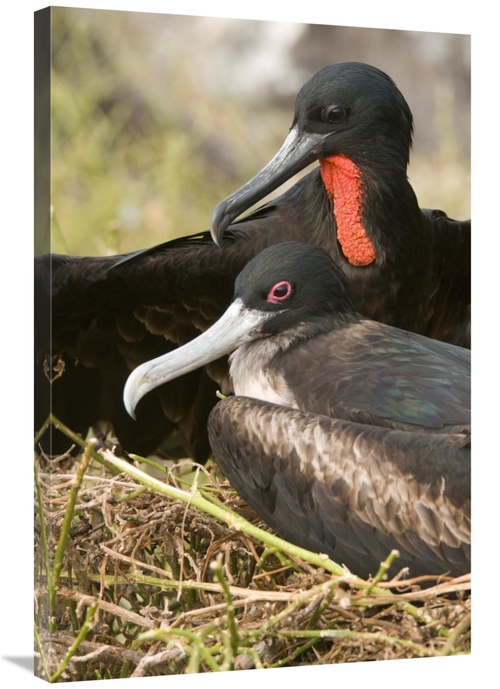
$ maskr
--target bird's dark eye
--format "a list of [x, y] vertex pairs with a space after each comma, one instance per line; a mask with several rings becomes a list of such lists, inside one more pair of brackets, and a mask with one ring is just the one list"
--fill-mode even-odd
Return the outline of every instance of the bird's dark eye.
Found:
[[282, 281], [275, 284], [270, 290], [267, 296], [267, 301], [271, 303], [279, 303], [288, 300], [291, 296], [293, 292], [292, 285], [287, 281]]
[[322, 110], [321, 114], [321, 118], [325, 121], [336, 124], [344, 120], [347, 115], [347, 111], [344, 107], [335, 105], [330, 105]]

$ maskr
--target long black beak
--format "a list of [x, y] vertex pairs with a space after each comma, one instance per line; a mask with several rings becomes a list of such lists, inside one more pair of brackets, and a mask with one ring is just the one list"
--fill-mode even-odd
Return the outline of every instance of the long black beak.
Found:
[[235, 350], [244, 343], [260, 337], [260, 330], [259, 326], [276, 314], [246, 308], [240, 299], [236, 299], [214, 325], [198, 337], [182, 347], [139, 366], [129, 375], [124, 390], [124, 405], [130, 416], [135, 419], [135, 410], [138, 403], [144, 395], [159, 386], [205, 365]]
[[320, 148], [325, 139], [325, 135], [303, 132], [299, 132], [295, 125], [290, 131], [279, 151], [268, 164], [247, 183], [220, 203], [215, 209], [211, 221], [211, 234], [215, 244], [220, 245], [224, 232], [234, 219], [251, 206], [263, 198], [319, 157]]

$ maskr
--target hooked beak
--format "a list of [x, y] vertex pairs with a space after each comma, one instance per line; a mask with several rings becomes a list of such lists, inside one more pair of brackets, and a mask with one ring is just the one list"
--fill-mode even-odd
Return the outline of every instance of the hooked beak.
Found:
[[211, 234], [215, 243], [220, 246], [226, 228], [244, 211], [267, 195], [319, 157], [321, 146], [326, 136], [315, 133], [300, 132], [295, 125], [290, 131], [279, 151], [268, 164], [247, 183], [216, 206], [212, 216], [211, 227]]
[[240, 299], [236, 299], [217, 322], [197, 338], [171, 352], [138, 366], [129, 376], [124, 389], [124, 405], [130, 416], [135, 419], [135, 409], [142, 397], [157, 387], [203, 366], [235, 350], [243, 344], [259, 337], [259, 326], [276, 314], [246, 308]]

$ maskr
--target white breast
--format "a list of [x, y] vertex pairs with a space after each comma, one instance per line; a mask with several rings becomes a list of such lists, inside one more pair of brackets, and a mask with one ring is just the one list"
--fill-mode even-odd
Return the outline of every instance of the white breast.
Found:
[[280, 348], [276, 343], [269, 339], [257, 341], [242, 346], [230, 356], [230, 373], [235, 394], [255, 398], [289, 407], [298, 408], [295, 398], [280, 373], [268, 373], [267, 365], [275, 355]]

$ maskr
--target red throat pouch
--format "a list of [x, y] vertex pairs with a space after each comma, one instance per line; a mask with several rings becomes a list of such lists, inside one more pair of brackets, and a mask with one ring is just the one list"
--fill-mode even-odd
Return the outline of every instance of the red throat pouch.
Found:
[[359, 169], [350, 159], [343, 155], [336, 155], [324, 159], [320, 159], [321, 173], [326, 190], [330, 198], [334, 199], [334, 214], [337, 226], [337, 236], [343, 252], [350, 263], [355, 266], [366, 266], [373, 262], [376, 257], [375, 249], [364, 228], [361, 220], [362, 208], [361, 173]]

